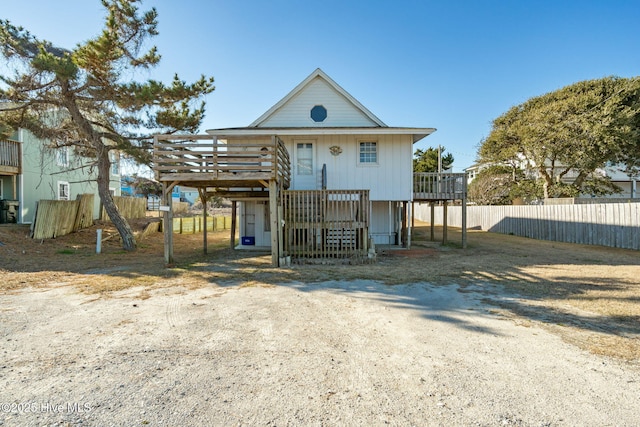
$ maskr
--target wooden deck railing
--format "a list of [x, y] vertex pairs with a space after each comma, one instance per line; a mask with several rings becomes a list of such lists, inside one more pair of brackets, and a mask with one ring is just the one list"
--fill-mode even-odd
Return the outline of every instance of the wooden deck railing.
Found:
[[413, 178], [413, 186], [414, 200], [460, 200], [466, 197], [466, 185], [467, 181], [466, 173], [414, 173]]
[[210, 136], [188, 137], [181, 139], [176, 135], [162, 135], [155, 138], [153, 160], [157, 179], [161, 181], [223, 181], [266, 180], [275, 179], [283, 184], [284, 188], [289, 188], [291, 177], [291, 165], [289, 155], [282, 141], [278, 137], [270, 140], [256, 140], [251, 142], [230, 140], [226, 143], [221, 143]]
[[0, 173], [19, 174], [21, 173], [21, 143], [17, 141], [2, 139], [0, 139]]
[[284, 253], [295, 258], [341, 258], [366, 255], [368, 248], [368, 239], [370, 203], [368, 190], [297, 190], [282, 192], [282, 201], [284, 216]]

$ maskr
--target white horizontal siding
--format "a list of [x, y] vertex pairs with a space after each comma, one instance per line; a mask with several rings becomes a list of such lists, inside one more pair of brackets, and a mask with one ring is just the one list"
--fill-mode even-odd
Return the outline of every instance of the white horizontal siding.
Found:
[[[332, 135], [319, 137], [314, 139], [314, 173], [316, 177], [317, 189], [321, 187], [321, 172], [324, 163], [327, 168], [327, 188], [344, 190], [363, 189], [370, 190], [370, 201], [408, 201], [412, 199], [412, 141], [410, 135], [398, 135], [376, 136]], [[359, 165], [359, 141], [377, 141], [378, 153], [378, 165]], [[295, 143], [299, 140], [309, 141], [309, 138], [288, 137], [283, 139], [292, 158], [292, 184], [291, 189], [303, 189], [296, 187], [295, 160]], [[328, 149], [333, 146], [339, 146], [343, 152], [337, 156], [332, 155]]]
[[[315, 78], [296, 96], [290, 100], [259, 126], [261, 127], [368, 127], [377, 125], [343, 96], [332, 88], [326, 81], [320, 78]], [[322, 122], [314, 122], [310, 116], [310, 110], [316, 105], [323, 105], [327, 111], [327, 118]]]

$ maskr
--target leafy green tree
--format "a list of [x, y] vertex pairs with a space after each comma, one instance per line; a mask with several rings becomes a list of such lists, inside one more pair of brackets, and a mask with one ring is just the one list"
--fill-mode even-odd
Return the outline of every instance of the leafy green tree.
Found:
[[481, 170], [470, 184], [468, 190], [468, 197], [470, 201], [480, 205], [502, 205], [511, 204], [517, 199], [521, 199], [526, 202], [538, 199], [542, 196], [542, 188], [539, 181], [527, 177], [523, 170], [511, 166], [503, 165], [493, 165]]
[[[438, 149], [430, 147], [425, 150], [417, 149], [414, 154], [413, 165], [413, 172], [438, 172]], [[454, 156], [450, 153], [444, 154], [445, 149], [441, 147], [440, 153], [443, 171], [450, 168], [454, 161]]]
[[629, 174], [637, 174], [640, 163], [640, 78], [627, 78], [609, 77], [601, 79], [579, 82], [550, 93], [534, 98], [512, 108], [494, 120], [491, 133], [481, 144], [478, 152], [479, 162], [497, 164], [510, 164], [529, 171], [535, 171], [542, 180], [544, 197], [573, 196], [587, 191], [608, 194], [616, 190], [598, 177], [596, 171], [609, 163], [624, 164]]
[[134, 77], [158, 64], [160, 60], [156, 47], [144, 49], [149, 38], [157, 35], [157, 13], [154, 8], [142, 13], [137, 7], [141, 0], [100, 0], [106, 11], [105, 25], [101, 33], [69, 50], [57, 47], [48, 41], [40, 40], [24, 29], [0, 19], [0, 53], [14, 71], [12, 76], [0, 75], [0, 100], [7, 105], [2, 111], [5, 123], [16, 129], [20, 127], [28, 129], [38, 137], [48, 140], [55, 146], [71, 146], [81, 155], [95, 160], [92, 166], [97, 170], [97, 182], [100, 199], [108, 215], [119, 232], [126, 250], [135, 250], [135, 238], [129, 225], [119, 212], [109, 191], [110, 151], [117, 150], [144, 163], [150, 163], [150, 151], [153, 133], [196, 132], [205, 114], [203, 96], [214, 90], [213, 79], [203, 76], [190, 85], [175, 75], [173, 81], [167, 85], [157, 80], [135, 81]]

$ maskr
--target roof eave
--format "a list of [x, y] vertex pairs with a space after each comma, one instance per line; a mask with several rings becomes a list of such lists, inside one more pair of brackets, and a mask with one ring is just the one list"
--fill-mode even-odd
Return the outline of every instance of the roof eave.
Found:
[[261, 128], [249, 127], [247, 128], [212, 129], [205, 131], [210, 135], [214, 136], [221, 139], [228, 138], [267, 136], [283, 136], [344, 135], [412, 135], [413, 139], [413, 144], [435, 132], [436, 128], [412, 128], [390, 127], [353, 127], [331, 128], [324, 127], [310, 128]]

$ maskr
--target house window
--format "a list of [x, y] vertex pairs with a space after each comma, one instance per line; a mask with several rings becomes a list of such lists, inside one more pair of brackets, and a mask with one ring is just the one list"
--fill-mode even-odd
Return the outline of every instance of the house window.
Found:
[[377, 142], [359, 142], [359, 164], [377, 164], [378, 160], [377, 159]]
[[57, 182], [58, 190], [57, 199], [60, 200], [70, 200], [70, 186], [68, 182], [63, 181], [59, 181]]
[[323, 122], [327, 117], [327, 111], [325, 107], [321, 105], [316, 105], [311, 109], [310, 114], [311, 119], [315, 122]]
[[112, 151], [109, 153], [111, 165], [111, 174], [114, 175], [118, 175], [120, 174], [119, 161], [119, 157], [118, 153]]
[[69, 151], [67, 146], [63, 146], [58, 148], [56, 154], [56, 162], [58, 166], [64, 167], [68, 167], [69, 165]]
[[297, 143], [297, 175], [312, 175], [313, 171], [313, 143]]

